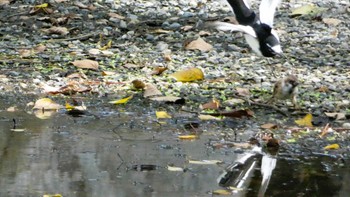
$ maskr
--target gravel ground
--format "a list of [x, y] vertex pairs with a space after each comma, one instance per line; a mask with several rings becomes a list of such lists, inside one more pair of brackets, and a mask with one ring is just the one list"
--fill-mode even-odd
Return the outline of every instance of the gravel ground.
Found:
[[[284, 75], [295, 74], [301, 82], [300, 87], [299, 101], [304, 112], [311, 112], [319, 116], [326, 112], [336, 112], [349, 113], [350, 98], [350, 64], [349, 49], [350, 31], [349, 25], [350, 15], [349, 1], [284, 1], [279, 8], [275, 18], [275, 27], [279, 34], [287, 60], [277, 58], [271, 59], [256, 56], [246, 44], [241, 33], [227, 33], [205, 28], [203, 24], [211, 19], [221, 20], [232, 14], [224, 2], [200, 0], [160, 1], [130, 1], [126, 0], [114, 1], [96, 1], [92, 4], [82, 0], [80, 4], [69, 1], [49, 1], [53, 12], [50, 16], [44, 11], [31, 14], [27, 12], [33, 9], [33, 1], [17, 1], [1, 8], [0, 33], [0, 60], [1, 64], [0, 87], [3, 95], [32, 95], [36, 97], [46, 95], [45, 86], [65, 86], [68, 80], [65, 76], [78, 70], [70, 63], [75, 60], [87, 58], [97, 60], [100, 65], [100, 71], [84, 71], [87, 79], [94, 81], [99, 81], [98, 85], [90, 85], [91, 92], [97, 93], [98, 97], [107, 95], [118, 96], [130, 94], [130, 82], [135, 79], [154, 83], [163, 94], [186, 97], [191, 105], [214, 98], [225, 101], [234, 97], [237, 87], [250, 90], [252, 100], [266, 100], [270, 97], [274, 83]], [[197, 83], [184, 83], [171, 81], [167, 75], [189, 67], [197, 67], [202, 69], [205, 75], [205, 80]], [[326, 10], [317, 14], [298, 17], [289, 17], [293, 9], [311, 2]], [[184, 50], [184, 42], [200, 37], [213, 46], [213, 50], [206, 52]], [[44, 30], [57, 25], [67, 27], [69, 31], [67, 35], [48, 34]], [[88, 50], [104, 46], [109, 40], [113, 42], [106, 55], [94, 54]], [[156, 66], [164, 66], [169, 69], [160, 76], [149, 75]], [[47, 48], [42, 52], [25, 54], [39, 44], [44, 44]], [[328, 18], [340, 19], [340, 23], [336, 25], [323, 22]], [[117, 73], [107, 77], [101, 75], [101, 71], [113, 71]], [[163, 57], [164, 52], [171, 52], [171, 61], [166, 61]], [[64, 16], [69, 16], [68, 22], [58, 22]], [[82, 9], [83, 5], [91, 5], [94, 9]], [[122, 17], [109, 17], [112, 12]], [[110, 85], [106, 81], [124, 84]], [[257, 2], [253, 1], [253, 7], [257, 10]], [[193, 26], [190, 30], [183, 30], [187, 26]], [[160, 28], [167, 32], [157, 32]], [[128, 63], [132, 63], [132, 68], [128, 67]]]

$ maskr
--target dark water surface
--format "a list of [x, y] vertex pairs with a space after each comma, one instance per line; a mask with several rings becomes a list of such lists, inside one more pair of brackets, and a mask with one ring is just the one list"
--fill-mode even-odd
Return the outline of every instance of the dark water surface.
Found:
[[[42, 120], [24, 112], [8, 113], [0, 111], [0, 196], [42, 196], [46, 194], [60, 194], [71, 197], [100, 196], [214, 196], [211, 192], [223, 188], [218, 185], [218, 178], [223, 172], [226, 166], [241, 156], [243, 152], [238, 152], [231, 148], [215, 149], [207, 145], [211, 139], [220, 139], [218, 130], [228, 128], [221, 128], [217, 123], [202, 125], [203, 132], [199, 139], [192, 141], [180, 140], [176, 137], [183, 129], [179, 122], [169, 122], [165, 124], [159, 124], [153, 115], [130, 113], [108, 114], [97, 119], [93, 116], [75, 118], [64, 114], [57, 114], [50, 119]], [[348, 163], [344, 166], [334, 165], [336, 159], [325, 157], [294, 157], [282, 152], [277, 158], [276, 166], [266, 191], [266, 196], [350, 196], [350, 173]], [[231, 196], [258, 196], [261, 180], [260, 166], [257, 166], [246, 189]], [[189, 164], [187, 160], [222, 160], [223, 164], [205, 165]], [[186, 169], [184, 172], [170, 171], [166, 168], [169, 164]], [[12, 118], [16, 118], [17, 128], [25, 128], [24, 132], [12, 131], [13, 126]]]

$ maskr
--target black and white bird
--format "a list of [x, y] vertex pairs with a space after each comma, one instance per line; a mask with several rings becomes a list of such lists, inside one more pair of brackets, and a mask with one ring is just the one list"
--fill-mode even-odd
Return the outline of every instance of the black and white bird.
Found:
[[233, 11], [235, 15], [236, 19], [239, 24], [234, 24], [222, 22], [217, 22], [213, 23], [214, 27], [219, 30], [226, 31], [239, 31], [244, 33], [245, 38], [247, 42], [254, 52], [260, 55], [267, 57], [273, 57], [277, 55], [282, 55], [282, 51], [277, 33], [273, 28], [273, 24], [274, 16], [277, 6], [280, 4], [281, 0], [262, 0], [259, 9], [259, 18], [256, 14], [250, 7], [248, 0], [227, 0]]

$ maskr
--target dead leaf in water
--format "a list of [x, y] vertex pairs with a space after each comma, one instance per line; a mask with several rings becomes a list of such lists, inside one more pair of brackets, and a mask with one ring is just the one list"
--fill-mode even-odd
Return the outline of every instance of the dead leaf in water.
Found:
[[185, 47], [185, 49], [190, 50], [199, 50], [203, 52], [206, 52], [212, 50], [213, 46], [204, 41], [202, 38], [198, 38], [198, 39], [188, 43]]
[[117, 105], [118, 104], [124, 104], [128, 102], [129, 100], [133, 98], [133, 95], [130, 96], [122, 99], [111, 101], [109, 103]]
[[295, 121], [296, 124], [300, 126], [313, 127], [312, 121], [313, 117], [312, 114], [307, 114], [304, 118], [296, 120]]
[[183, 71], [178, 71], [170, 75], [170, 77], [172, 77], [176, 79], [177, 81], [184, 82], [190, 82], [198, 80], [203, 80], [204, 78], [204, 74], [201, 69], [197, 68], [189, 68], [191, 69], [181, 70]]
[[57, 110], [61, 108], [62, 108], [62, 106], [56, 103], [52, 100], [49, 98], [43, 98], [41, 99], [40, 99], [36, 101], [34, 106], [33, 109], [48, 110]]
[[91, 60], [87, 59], [83, 59], [85, 60], [76, 60], [73, 62], [71, 63], [75, 66], [79, 68], [89, 69], [98, 70], [99, 66], [99, 63], [96, 61]]

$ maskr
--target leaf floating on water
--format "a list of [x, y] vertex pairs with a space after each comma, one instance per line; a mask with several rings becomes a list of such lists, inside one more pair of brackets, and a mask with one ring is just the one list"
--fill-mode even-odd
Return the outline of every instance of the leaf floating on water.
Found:
[[203, 80], [204, 78], [204, 74], [201, 69], [197, 68], [190, 68], [190, 69], [179, 71], [172, 74], [169, 76], [174, 78], [178, 81], [183, 82], [190, 82], [198, 80]]
[[221, 189], [213, 191], [213, 194], [216, 195], [232, 195], [232, 191], [223, 189]]
[[180, 167], [170, 166], [168, 164], [167, 169], [170, 171], [174, 171], [183, 172], [184, 170], [184, 169]]
[[41, 99], [40, 99], [36, 101], [34, 106], [33, 109], [48, 110], [57, 110], [61, 108], [62, 108], [62, 106], [56, 103], [52, 100], [49, 98], [43, 98]]
[[157, 119], [161, 119], [170, 118], [172, 117], [165, 111], [156, 111], [156, 115]]
[[307, 114], [304, 118], [296, 120], [295, 121], [296, 124], [300, 126], [313, 127], [312, 122], [312, 118], [313, 118], [312, 114]]
[[194, 160], [189, 160], [188, 162], [191, 164], [207, 165], [219, 164], [223, 162], [219, 160], [200, 160], [202, 161]]
[[96, 61], [91, 60], [87, 59], [83, 59], [85, 60], [77, 60], [71, 63], [75, 66], [80, 68], [89, 69], [98, 70], [99, 66], [99, 63]]
[[130, 96], [122, 99], [111, 101], [108, 103], [115, 104], [124, 104], [128, 102], [132, 97], [133, 99], [133, 95]]
[[192, 140], [197, 138], [199, 136], [195, 135], [182, 135], [178, 136], [179, 139], [188, 140]]
[[207, 52], [213, 49], [213, 46], [210, 44], [206, 42], [201, 38], [197, 38], [199, 39], [193, 41], [189, 43], [185, 46], [185, 49], [190, 50], [199, 50], [203, 52]]
[[324, 150], [336, 150], [340, 148], [339, 144], [333, 144], [329, 145], [328, 144], [325, 148], [324, 146]]

